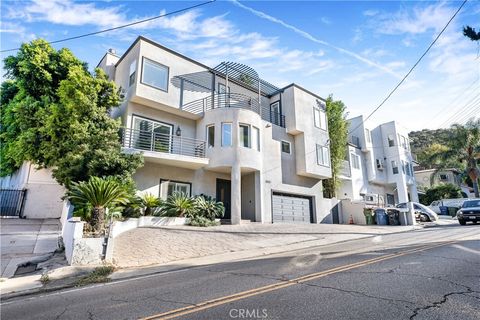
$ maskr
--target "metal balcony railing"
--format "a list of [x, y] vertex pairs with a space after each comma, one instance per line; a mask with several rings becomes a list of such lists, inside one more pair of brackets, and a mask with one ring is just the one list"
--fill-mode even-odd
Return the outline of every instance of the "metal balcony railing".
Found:
[[149, 131], [137, 130], [123, 127], [121, 136], [122, 138], [122, 145], [127, 148], [164, 153], [182, 155], [203, 158], [205, 157], [205, 141], [188, 138]]
[[260, 115], [262, 119], [263, 119], [279, 126], [285, 127], [285, 116], [279, 113], [271, 111], [269, 106], [261, 106], [257, 99], [243, 94], [235, 93], [224, 93], [207, 96], [208, 97], [190, 102], [182, 106], [182, 110], [195, 114], [201, 114], [209, 110], [220, 108], [239, 108], [251, 110]]

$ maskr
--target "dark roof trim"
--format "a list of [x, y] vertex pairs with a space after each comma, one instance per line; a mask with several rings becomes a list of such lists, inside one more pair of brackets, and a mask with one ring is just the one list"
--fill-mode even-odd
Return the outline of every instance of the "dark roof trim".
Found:
[[210, 70], [211, 68], [203, 64], [184, 55], [166, 47], [154, 41], [144, 37], [145, 36], [138, 36], [137, 38], [132, 44], [120, 58], [118, 62], [115, 65], [116, 68], [126, 56], [137, 43], [141, 40], [166, 51], [177, 56], [182, 58], [188, 61]]
[[292, 83], [282, 88], [281, 90], [285, 90], [291, 87], [295, 87], [305, 92], [310, 94], [315, 97], [323, 101], [323, 102], [327, 102], [325, 101], [327, 100], [314, 93], [294, 83]]

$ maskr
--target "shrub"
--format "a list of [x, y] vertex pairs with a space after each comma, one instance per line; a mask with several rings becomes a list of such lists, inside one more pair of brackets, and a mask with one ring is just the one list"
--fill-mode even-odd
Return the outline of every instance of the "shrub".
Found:
[[157, 197], [150, 193], [146, 193], [140, 197], [140, 201], [142, 206], [143, 206], [143, 211], [144, 215], [153, 215], [158, 211], [161, 204], [161, 200]]
[[189, 197], [185, 194], [180, 192], [175, 192], [168, 197], [166, 201], [162, 204], [161, 209], [161, 215], [169, 217], [184, 217], [191, 218], [196, 215], [196, 208], [194, 199]]
[[220, 223], [214, 220], [211, 220], [205, 217], [200, 216], [196, 216], [196, 217], [191, 218], [189, 224], [192, 226], [205, 227], [212, 226], [216, 226]]
[[216, 218], [220, 218], [224, 216], [225, 209], [222, 202], [217, 202], [212, 199], [208, 199], [202, 196], [195, 197], [195, 204], [197, 211], [197, 216], [203, 217], [208, 219], [212, 221]]

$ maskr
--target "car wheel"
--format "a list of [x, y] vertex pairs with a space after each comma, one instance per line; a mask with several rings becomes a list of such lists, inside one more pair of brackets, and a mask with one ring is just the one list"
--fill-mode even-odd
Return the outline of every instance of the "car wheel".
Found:
[[429, 222], [430, 220], [428, 216], [424, 214], [421, 214], [420, 217], [420, 221], [423, 222]]
[[466, 221], [459, 219], [458, 221], [460, 224], [461, 225], [466, 225]]

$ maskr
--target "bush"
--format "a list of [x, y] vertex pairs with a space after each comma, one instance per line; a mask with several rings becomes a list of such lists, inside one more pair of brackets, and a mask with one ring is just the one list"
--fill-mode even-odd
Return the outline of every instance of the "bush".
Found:
[[432, 187], [428, 189], [426, 189], [425, 194], [421, 194], [419, 197], [420, 202], [425, 205], [430, 205], [433, 201], [445, 199], [453, 199], [462, 197], [461, 188], [456, 185], [447, 183], [445, 184], [440, 184]]
[[195, 204], [197, 211], [197, 216], [206, 218], [212, 221], [216, 219], [216, 218], [220, 218], [224, 216], [225, 209], [223, 203], [217, 202], [211, 198], [207, 199], [208, 198], [201, 196], [195, 197]]
[[194, 199], [189, 197], [183, 193], [175, 192], [169, 196], [165, 202], [161, 206], [160, 212], [162, 216], [173, 217], [182, 217], [191, 218], [196, 215], [196, 208]]
[[220, 224], [220, 223], [214, 220], [211, 220], [205, 217], [199, 216], [197, 216], [190, 219], [190, 223], [188, 223], [192, 226], [205, 227], [212, 226], [216, 226]]
[[161, 202], [161, 200], [157, 197], [152, 194], [148, 193], [146, 193], [140, 197], [140, 202], [143, 208], [143, 214], [147, 216], [148, 215], [153, 215], [158, 211], [160, 210]]

